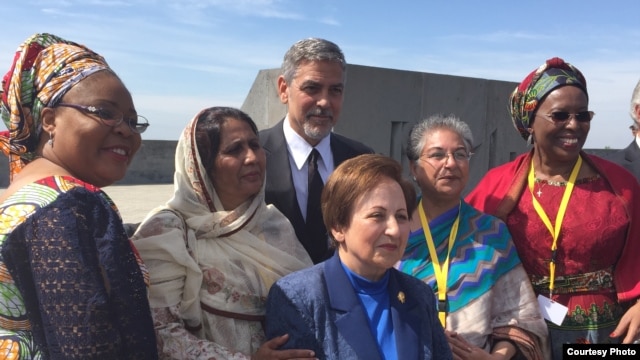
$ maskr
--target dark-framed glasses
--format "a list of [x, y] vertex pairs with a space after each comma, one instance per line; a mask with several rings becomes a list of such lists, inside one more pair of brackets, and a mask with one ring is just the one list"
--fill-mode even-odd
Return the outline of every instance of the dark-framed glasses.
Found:
[[557, 111], [547, 114], [538, 114], [549, 121], [557, 125], [563, 125], [567, 123], [572, 117], [578, 122], [582, 123], [586, 123], [590, 122], [593, 118], [595, 114], [593, 111], [583, 111], [575, 113], [571, 113], [564, 111]]
[[464, 150], [458, 150], [453, 152], [437, 151], [431, 152], [423, 155], [421, 158], [426, 161], [437, 163], [443, 162], [447, 160], [451, 156], [454, 160], [454, 161], [459, 163], [468, 161], [472, 154]]
[[[72, 108], [85, 113], [98, 117], [103, 124], [110, 127], [118, 127], [125, 119], [124, 114], [115, 108], [103, 108], [92, 106], [88, 106], [66, 103], [59, 103], [55, 106]], [[132, 131], [139, 134], [143, 133], [149, 125], [148, 120], [143, 116], [137, 115], [134, 117], [126, 119], [126, 122]]]

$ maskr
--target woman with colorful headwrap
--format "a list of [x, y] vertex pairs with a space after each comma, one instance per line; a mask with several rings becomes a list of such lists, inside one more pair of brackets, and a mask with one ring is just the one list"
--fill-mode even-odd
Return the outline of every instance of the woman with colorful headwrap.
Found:
[[640, 220], [640, 189], [635, 178], [617, 165], [582, 151], [594, 113], [589, 111], [586, 80], [578, 69], [559, 58], [552, 58], [525, 78], [510, 97], [510, 109], [515, 126], [522, 137], [533, 144], [533, 148], [513, 161], [490, 170], [466, 199], [472, 206], [498, 217], [506, 222], [547, 321], [554, 359], [562, 359], [562, 343], [631, 343], [640, 337], [640, 262], [636, 260], [640, 250]]
[[145, 118], [137, 116], [130, 93], [101, 56], [83, 46], [49, 34], [36, 34], [25, 41], [18, 49], [10, 70], [3, 78], [1, 116], [10, 131], [0, 134], [0, 147], [10, 159], [11, 184], [0, 196], [0, 355], [7, 359], [157, 359], [156, 343], [146, 289], [148, 277], [140, 259], [127, 237], [117, 208], [100, 187], [109, 185], [123, 177], [141, 143], [140, 133], [148, 126]]

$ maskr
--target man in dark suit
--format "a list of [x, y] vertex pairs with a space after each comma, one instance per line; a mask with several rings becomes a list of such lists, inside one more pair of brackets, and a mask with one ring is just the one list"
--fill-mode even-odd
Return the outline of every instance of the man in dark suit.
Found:
[[630, 114], [635, 123], [631, 127], [632, 134], [634, 135], [634, 139], [626, 148], [612, 154], [609, 158], [612, 161], [619, 164], [632, 173], [636, 178], [640, 180], [640, 141], [638, 129], [640, 125], [640, 80], [635, 87], [632, 95], [630, 107]]
[[345, 160], [364, 153], [373, 153], [372, 149], [358, 142], [331, 132], [341, 112], [346, 76], [346, 63], [342, 50], [335, 44], [324, 39], [310, 38], [296, 42], [285, 55], [277, 85], [281, 102], [287, 105], [287, 114], [284, 119], [271, 128], [260, 131], [260, 141], [266, 152], [267, 162], [265, 202], [277, 207], [291, 222], [299, 239], [315, 263], [325, 260], [332, 254], [320, 209], [320, 194], [322, 186], [335, 167]]

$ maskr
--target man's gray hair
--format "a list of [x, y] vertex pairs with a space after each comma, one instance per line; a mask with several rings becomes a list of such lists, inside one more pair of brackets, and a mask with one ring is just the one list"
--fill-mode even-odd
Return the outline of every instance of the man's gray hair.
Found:
[[636, 116], [635, 108], [636, 106], [640, 106], [640, 80], [639, 80], [634, 89], [632, 94], [630, 108], [630, 114], [634, 122], [638, 123], [638, 121], [640, 121]]
[[322, 60], [335, 61], [341, 65], [343, 72], [343, 82], [346, 75], [346, 61], [342, 50], [334, 43], [325, 39], [315, 38], [308, 38], [299, 41], [292, 45], [290, 49], [286, 52], [281, 68], [281, 72], [286, 83], [290, 84], [296, 74], [298, 67], [302, 62], [313, 61], [324, 61]]

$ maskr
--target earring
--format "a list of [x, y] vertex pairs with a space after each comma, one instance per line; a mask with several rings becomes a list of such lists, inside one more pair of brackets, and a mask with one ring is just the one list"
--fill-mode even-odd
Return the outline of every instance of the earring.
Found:
[[54, 142], [53, 137], [53, 136], [52, 132], [49, 132], [50, 139], [47, 142], [48, 145], [52, 147], [53, 147]]
[[530, 133], [527, 139], [527, 146], [529, 146], [533, 144], [533, 135], [534, 134]]
[[412, 178], [414, 182], [417, 182], [417, 179], [414, 175]]

